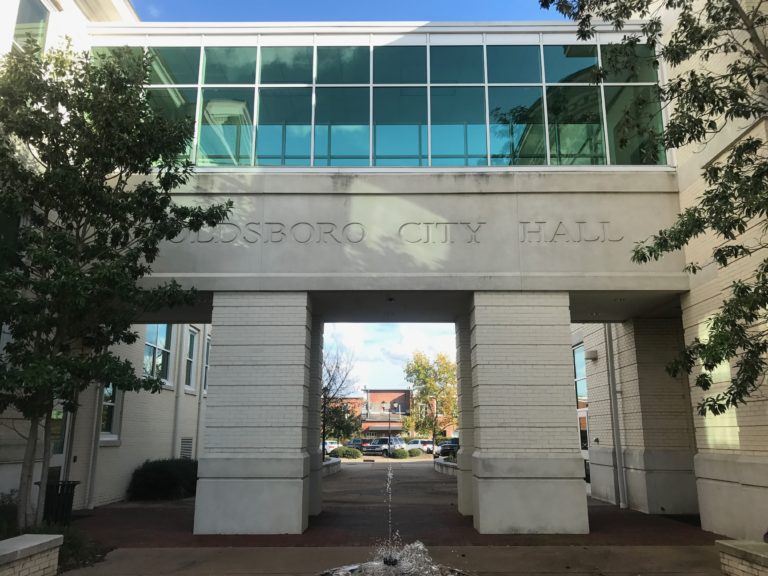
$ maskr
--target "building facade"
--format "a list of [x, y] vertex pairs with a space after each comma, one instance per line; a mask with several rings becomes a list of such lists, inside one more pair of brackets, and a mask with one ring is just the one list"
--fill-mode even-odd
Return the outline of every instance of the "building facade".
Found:
[[[647, 157], [635, 139], [622, 146], [618, 120], [634, 96], [651, 91], [660, 78], [648, 55], [636, 76], [612, 75], [596, 86], [592, 74], [622, 35], [602, 28], [591, 42], [578, 42], [572, 25], [499, 23], [144, 24], [130, 18], [90, 24], [84, 19], [82, 41], [98, 55], [125, 45], [155, 55], [149, 91], [158, 111], [197, 119], [190, 157], [198, 167], [196, 176], [175, 196], [183, 204], [233, 199], [233, 218], [214, 229], [180, 236], [163, 249], [149, 284], [173, 278], [207, 296], [179, 322], [209, 324], [216, 336], [211, 345], [208, 398], [204, 416], [195, 520], [195, 533], [299, 533], [321, 509], [320, 407], [322, 324], [337, 321], [454, 322], [457, 336], [461, 448], [458, 457], [459, 510], [483, 533], [583, 533], [589, 531], [581, 438], [574, 417], [574, 391], [584, 379], [589, 389], [588, 445], [593, 495], [651, 513], [701, 512], [705, 528], [727, 535], [760, 539], [768, 528], [768, 452], [765, 401], [759, 398], [719, 419], [692, 416], [697, 396], [686, 380], [669, 378], [663, 368], [684, 340], [700, 333], [734, 272], [748, 273], [749, 262], [727, 274], [712, 268], [692, 281], [683, 271], [684, 263], [715, 241], [705, 238], [659, 262], [637, 267], [629, 258], [632, 245], [667, 225], [702, 191], [700, 168], [748, 131], [765, 134], [765, 123], [732, 127], [706, 148]], [[641, 113], [651, 128], [661, 126], [664, 113], [651, 107]], [[584, 374], [573, 374], [574, 350], [583, 345]], [[61, 5], [81, 12], [89, 2]], [[184, 398], [178, 381], [170, 399]]]

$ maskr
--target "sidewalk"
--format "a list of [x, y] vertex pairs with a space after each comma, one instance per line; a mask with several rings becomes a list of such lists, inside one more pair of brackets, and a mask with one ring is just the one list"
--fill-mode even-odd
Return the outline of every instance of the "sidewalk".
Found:
[[[478, 576], [502, 575], [591, 576], [642, 576], [649, 575], [720, 576], [718, 556], [714, 546], [618, 546], [454, 547], [437, 546], [429, 549], [436, 561]], [[330, 568], [363, 561], [370, 557], [371, 549], [361, 547], [264, 548], [166, 548], [120, 549], [110, 553], [105, 561], [93, 567], [67, 572], [67, 576], [156, 576], [172, 574], [176, 576], [276, 576], [280, 575], [311, 576]]]

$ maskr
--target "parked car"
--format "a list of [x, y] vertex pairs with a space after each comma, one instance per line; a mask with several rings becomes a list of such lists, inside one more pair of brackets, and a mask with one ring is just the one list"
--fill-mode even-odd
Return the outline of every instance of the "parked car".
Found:
[[[338, 441], [334, 440], [326, 440], [325, 443], [325, 449], [326, 453], [327, 453], [339, 447], [339, 445]], [[322, 451], [322, 441], [320, 447]]]
[[371, 443], [371, 439], [361, 438], [352, 438], [346, 445], [347, 447], [354, 448], [363, 451], [363, 448]]
[[433, 441], [428, 439], [411, 439], [407, 444], [407, 449], [417, 448], [421, 449], [425, 453], [429, 454], [433, 453]]
[[405, 443], [400, 437], [392, 437], [391, 447], [388, 437], [374, 439], [368, 446], [363, 446], [363, 455], [379, 455], [388, 456], [394, 450], [400, 448], [405, 449]]
[[459, 438], [451, 438], [435, 447], [433, 454], [435, 458], [439, 456], [440, 457], [453, 456], [455, 457], [459, 449]]

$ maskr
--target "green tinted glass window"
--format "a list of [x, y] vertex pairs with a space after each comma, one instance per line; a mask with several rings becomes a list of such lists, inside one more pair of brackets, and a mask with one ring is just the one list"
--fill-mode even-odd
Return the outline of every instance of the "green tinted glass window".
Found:
[[[197, 111], [197, 88], [151, 88], [147, 90], [149, 103], [155, 113], [170, 120], [177, 121], [185, 119], [195, 120]], [[190, 134], [190, 146], [187, 152], [187, 157], [191, 158], [192, 153], [191, 144], [191, 132]]]
[[91, 56], [97, 60], [108, 58], [129, 58], [137, 62], [143, 56], [143, 48], [139, 47], [116, 46], [114, 47], [92, 47], [90, 51]]
[[633, 46], [620, 44], [601, 45], [602, 66], [605, 72], [605, 82], [657, 82], [658, 78], [657, 71], [657, 62], [653, 51], [646, 45]]
[[261, 47], [261, 65], [260, 82], [268, 84], [312, 84], [312, 47]]
[[430, 51], [430, 74], [432, 83], [484, 83], [483, 59], [483, 46], [431, 46]]
[[200, 49], [196, 47], [150, 47], [148, 50], [153, 59], [150, 71], [150, 84], [194, 84], [198, 83]]
[[317, 47], [317, 84], [368, 84], [370, 80], [370, 51], [368, 47]]
[[542, 92], [541, 87], [490, 87], [489, 94], [490, 141], [491, 147], [491, 164], [500, 166], [517, 165], [538, 165], [547, 163], [544, 115]]
[[40, 48], [44, 47], [48, 21], [49, 17], [49, 13], [40, 0], [20, 0], [14, 32], [14, 42], [20, 47], [24, 46], [28, 36], [37, 43]]
[[427, 132], [427, 99], [426, 88], [419, 87], [405, 88], [404, 87], [374, 88], [374, 164], [378, 166], [427, 166], [428, 151]]
[[206, 47], [204, 53], [204, 84], [253, 84], [255, 80], [256, 60], [256, 47]]
[[595, 83], [597, 71], [597, 47], [592, 45], [554, 45], [552, 46], [544, 46], [545, 74], [547, 83], [569, 83], [573, 82], [588, 83]]
[[316, 93], [314, 162], [316, 166], [369, 166], [369, 88], [317, 88]]
[[548, 87], [547, 92], [547, 101], [551, 163], [563, 165], [592, 165], [605, 164], [605, 153], [601, 113], [600, 91], [598, 87], [587, 86], [583, 87]]
[[258, 123], [256, 141], [256, 165], [270, 165], [306, 166], [310, 165], [312, 88], [261, 88], [259, 94]]
[[422, 46], [376, 46], [374, 50], [374, 82], [378, 84], [418, 84], [427, 82], [426, 47]]
[[439, 87], [431, 89], [432, 140], [432, 166], [479, 166], [487, 164], [486, 149], [485, 99], [483, 87]]
[[541, 82], [540, 63], [540, 50], [538, 46], [486, 46], [488, 73], [488, 83], [536, 83]]
[[244, 88], [207, 88], [202, 90], [202, 114], [200, 124], [197, 163], [204, 166], [237, 166], [252, 164], [254, 89]]
[[663, 146], [659, 145], [658, 137], [662, 131], [662, 120], [660, 103], [657, 86], [605, 86], [604, 91], [606, 102], [606, 110], [611, 164], [630, 165], [666, 165], [666, 155]]

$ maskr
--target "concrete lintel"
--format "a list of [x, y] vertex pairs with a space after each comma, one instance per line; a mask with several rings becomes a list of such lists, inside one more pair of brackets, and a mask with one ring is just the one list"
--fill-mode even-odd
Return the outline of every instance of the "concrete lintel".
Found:
[[63, 535], [33, 534], [25, 534], [19, 536], [0, 541], [0, 565], [6, 564], [37, 554], [47, 551], [53, 548], [57, 548], [61, 546], [63, 542]]
[[306, 477], [310, 471], [310, 456], [306, 453], [287, 455], [266, 453], [245, 458], [226, 458], [204, 457], [200, 459], [198, 473], [199, 479], [210, 478], [263, 478], [292, 479]]

